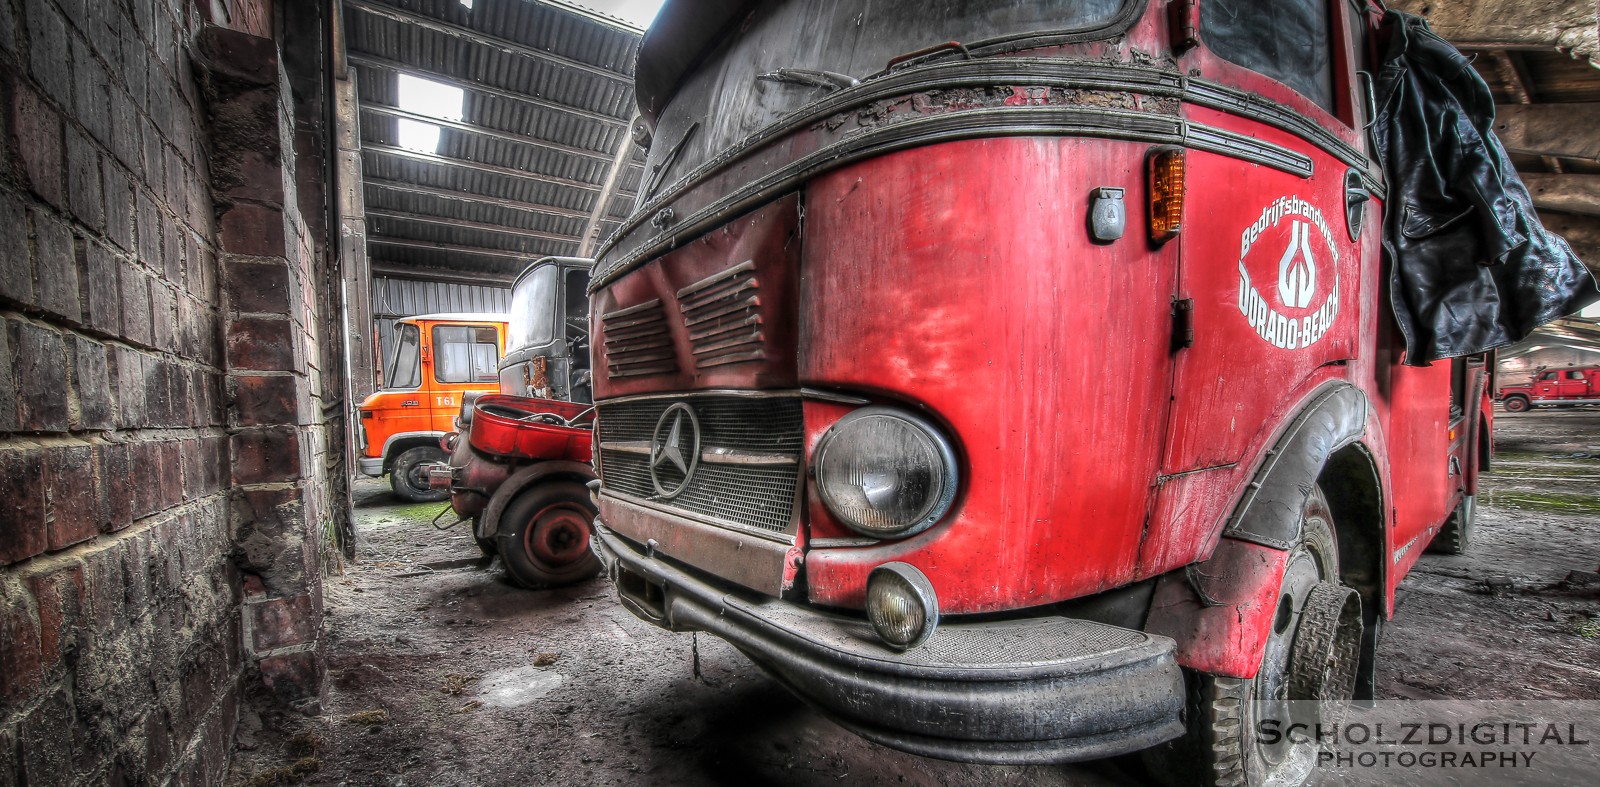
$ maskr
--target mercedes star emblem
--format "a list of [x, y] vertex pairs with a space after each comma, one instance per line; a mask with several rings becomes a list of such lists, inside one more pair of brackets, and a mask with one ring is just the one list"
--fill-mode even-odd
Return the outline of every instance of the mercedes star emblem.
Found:
[[[662, 414], [654, 430], [650, 446], [649, 472], [654, 489], [660, 499], [670, 499], [682, 493], [688, 486], [698, 466], [701, 452], [701, 434], [697, 415], [689, 405], [679, 402], [672, 405]], [[673, 486], [662, 483], [663, 468], [669, 468], [682, 475], [680, 480]]]

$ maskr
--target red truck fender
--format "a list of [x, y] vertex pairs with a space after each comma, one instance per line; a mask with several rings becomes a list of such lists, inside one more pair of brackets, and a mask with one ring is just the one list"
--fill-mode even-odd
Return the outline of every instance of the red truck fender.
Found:
[[1186, 668], [1221, 676], [1252, 679], [1259, 669], [1277, 604], [1277, 598], [1290, 549], [1300, 537], [1301, 513], [1324, 468], [1335, 453], [1356, 443], [1364, 433], [1370, 408], [1363, 393], [1346, 382], [1334, 382], [1317, 388], [1265, 455], [1210, 558], [1162, 576], [1157, 585], [1145, 629], [1177, 640], [1179, 663]]
[[495, 492], [477, 523], [475, 535], [482, 540], [496, 537], [500, 518], [509, 503], [524, 490], [542, 481], [553, 479], [571, 479], [583, 484], [596, 478], [593, 468], [588, 464], [569, 460], [550, 460], [529, 465], [520, 469], [506, 480]]

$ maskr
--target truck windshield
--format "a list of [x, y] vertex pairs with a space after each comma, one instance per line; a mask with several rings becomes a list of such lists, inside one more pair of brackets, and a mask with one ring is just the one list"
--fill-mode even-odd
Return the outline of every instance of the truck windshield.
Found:
[[[969, 46], [1061, 34], [1092, 36], [1113, 35], [1141, 4], [1138, 0], [1036, 0], [1032, 2], [1003, 2], [999, 0], [882, 0], [870, 3], [848, 3], [835, 0], [792, 0], [761, 5], [733, 38], [713, 46], [659, 113], [640, 200], [725, 149], [844, 84], [884, 71], [895, 57], [955, 40]], [[654, 53], [641, 50], [639, 71], [669, 67], [650, 62]], [[700, 6], [681, 2], [668, 8], [680, 14], [693, 13]], [[660, 62], [673, 61], [672, 42], [661, 43]], [[651, 76], [671, 79], [671, 72]]]
[[403, 323], [396, 326], [398, 335], [393, 354], [388, 365], [388, 387], [398, 389], [412, 389], [420, 386], [420, 333], [418, 327], [413, 324]]
[[1202, 37], [1210, 49], [1220, 57], [1279, 81], [1330, 112], [1334, 110], [1331, 57], [1329, 0], [1206, 0], [1200, 5]]
[[558, 278], [558, 265], [546, 264], [531, 271], [516, 281], [512, 290], [507, 342], [508, 353], [528, 347], [548, 344], [555, 339], [555, 312], [559, 305], [557, 300]]
[[496, 330], [491, 326], [438, 326], [433, 329], [434, 374], [437, 381], [443, 383], [495, 382], [498, 378], [497, 365], [499, 357]]

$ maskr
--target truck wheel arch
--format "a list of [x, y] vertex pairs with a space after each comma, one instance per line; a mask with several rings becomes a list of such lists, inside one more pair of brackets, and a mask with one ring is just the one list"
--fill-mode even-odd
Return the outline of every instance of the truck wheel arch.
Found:
[[392, 435], [384, 445], [382, 455], [384, 472], [388, 472], [396, 458], [407, 450], [418, 447], [439, 447], [439, 442], [444, 433], [440, 432], [411, 432]]
[[494, 538], [498, 533], [499, 521], [509, 503], [525, 489], [537, 483], [548, 480], [572, 480], [583, 484], [596, 478], [593, 468], [588, 464], [566, 460], [551, 460], [536, 463], [520, 469], [508, 478], [494, 493], [475, 526], [475, 535], [479, 538]]
[[[1288, 551], [1300, 536], [1301, 513], [1313, 488], [1325, 483], [1340, 553], [1341, 580], [1361, 593], [1364, 618], [1381, 618], [1384, 561], [1382, 485], [1375, 460], [1359, 439], [1365, 434], [1370, 408], [1365, 395], [1351, 384], [1338, 380], [1315, 390], [1265, 456], [1209, 559], [1161, 576], [1145, 630], [1177, 639], [1179, 661], [1184, 667], [1240, 679], [1254, 677], [1276, 608], [1276, 596]], [[1356, 691], [1370, 691], [1370, 650], [1375, 649], [1376, 627], [1374, 623], [1363, 641], [1362, 673]]]

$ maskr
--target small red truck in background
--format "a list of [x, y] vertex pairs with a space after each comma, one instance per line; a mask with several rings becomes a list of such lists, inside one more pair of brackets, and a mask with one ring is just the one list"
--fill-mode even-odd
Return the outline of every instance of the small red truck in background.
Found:
[[585, 485], [596, 477], [591, 466], [594, 408], [590, 405], [586, 291], [591, 260], [548, 256], [534, 262], [513, 283], [508, 350], [499, 365], [500, 393], [473, 397], [461, 404], [454, 430], [440, 441], [449, 463], [433, 465], [428, 472], [433, 489], [448, 493], [457, 521], [471, 521], [476, 541], [486, 555], [500, 555], [511, 580], [531, 589], [566, 584], [596, 575], [600, 564], [590, 549], [591, 524], [596, 512]]
[[1562, 369], [1549, 369], [1541, 367], [1528, 384], [1502, 387], [1498, 398], [1508, 412], [1524, 412], [1536, 406], [1574, 406], [1586, 404], [1600, 404], [1600, 367], [1578, 367]]

